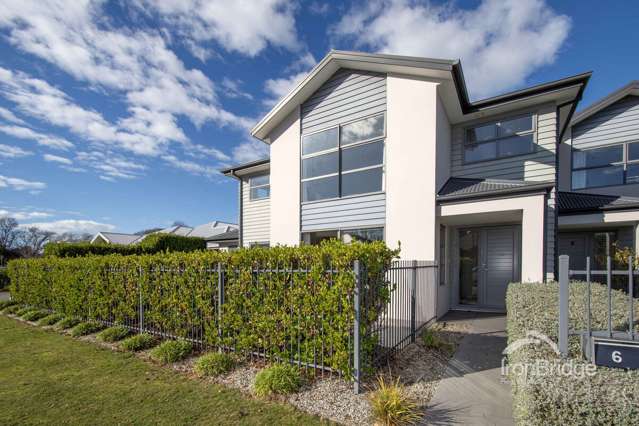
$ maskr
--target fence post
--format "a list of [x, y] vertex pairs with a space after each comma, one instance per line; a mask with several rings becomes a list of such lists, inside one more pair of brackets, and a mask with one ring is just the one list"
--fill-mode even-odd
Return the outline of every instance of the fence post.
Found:
[[219, 350], [222, 351], [222, 306], [224, 302], [224, 280], [221, 262], [218, 262], [217, 265], [218, 281], [218, 285], [217, 310], [217, 320], [219, 344]]
[[360, 353], [360, 289], [361, 273], [359, 260], [355, 260], [353, 266], [355, 278], [354, 295], [354, 323], [353, 336], [354, 340], [353, 363], [354, 391], [355, 395], [360, 393], [361, 364]]
[[561, 356], [566, 357], [568, 354], [568, 342], [569, 292], [569, 255], [560, 255], [559, 258], [559, 336], [559, 349]]
[[416, 337], [416, 293], [417, 271], [417, 261], [413, 259], [412, 264], [412, 271], [411, 294], [411, 317], [410, 321], [411, 333], [411, 342], [415, 343]]
[[633, 304], [634, 292], [634, 267], [633, 262], [634, 260], [632, 256], [629, 256], [628, 261], [628, 275], [629, 273], [628, 280], [629, 284], [628, 285], [629, 307], [629, 336], [630, 340], [634, 340], [634, 308]]
[[142, 292], [142, 283], [143, 271], [141, 266], [138, 266], [138, 280], [139, 302], [139, 322], [138, 326], [140, 334], [143, 333], [144, 327], [144, 308]]

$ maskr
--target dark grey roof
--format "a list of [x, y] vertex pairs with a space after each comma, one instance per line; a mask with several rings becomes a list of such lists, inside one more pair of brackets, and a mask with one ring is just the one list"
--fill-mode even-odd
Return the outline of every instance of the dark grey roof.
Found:
[[628, 209], [639, 208], [639, 198], [628, 197], [597, 194], [591, 194], [571, 192], [559, 192], [558, 197], [559, 214], [567, 214], [591, 211], [608, 210]]
[[261, 159], [233, 166], [229, 168], [220, 170], [221, 173], [227, 175], [232, 173], [238, 171], [252, 167], [268, 164], [271, 160], [269, 158]]
[[239, 231], [236, 229], [232, 229], [228, 231], [223, 233], [222, 233], [210, 236], [204, 239], [208, 242], [215, 241], [235, 240], [234, 239], [239, 239]]
[[553, 186], [553, 182], [538, 182], [490, 179], [453, 178], [448, 179], [437, 195], [438, 200], [447, 200], [488, 196], [508, 193], [523, 192], [541, 189], [545, 189]]

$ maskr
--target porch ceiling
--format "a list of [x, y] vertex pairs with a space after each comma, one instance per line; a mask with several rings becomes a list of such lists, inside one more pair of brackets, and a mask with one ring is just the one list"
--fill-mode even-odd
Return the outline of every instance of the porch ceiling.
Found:
[[486, 213], [474, 213], [440, 216], [440, 223], [445, 225], [456, 226], [470, 226], [496, 224], [510, 224], [521, 223], [522, 219], [522, 210], [511, 210], [509, 211], [501, 211]]

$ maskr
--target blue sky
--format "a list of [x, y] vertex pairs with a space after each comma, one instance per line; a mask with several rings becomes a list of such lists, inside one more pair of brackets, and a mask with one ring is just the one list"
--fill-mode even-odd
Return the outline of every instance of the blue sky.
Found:
[[447, 58], [461, 58], [472, 99], [477, 99], [590, 70], [595, 71], [580, 108], [638, 77], [636, 42], [639, 38], [639, 4], [634, 2], [460, 1], [456, 2], [380, 1], [345, 3], [279, 0], [238, 2], [186, 0], [84, 1], [0, 1], [0, 215], [12, 215], [21, 222], [56, 231], [94, 232], [101, 229], [131, 232], [180, 220], [193, 225], [213, 220], [235, 221], [237, 216], [237, 183], [218, 174], [219, 168], [265, 156], [266, 146], [250, 138], [249, 128], [332, 48]]

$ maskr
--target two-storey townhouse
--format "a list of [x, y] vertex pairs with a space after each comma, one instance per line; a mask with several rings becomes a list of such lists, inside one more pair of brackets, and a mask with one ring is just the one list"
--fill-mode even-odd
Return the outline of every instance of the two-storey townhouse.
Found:
[[572, 269], [585, 269], [586, 258], [590, 256], [593, 269], [605, 269], [608, 255], [613, 255], [614, 247], [637, 249], [639, 236], [639, 81], [633, 81], [594, 103], [575, 115], [560, 144], [559, 155], [560, 166], [558, 183], [559, 193], [559, 254], [569, 254]]
[[561, 139], [591, 74], [587, 73], [476, 102], [469, 101], [460, 61], [336, 51], [331, 52], [253, 128], [252, 135], [270, 146], [270, 158], [222, 171], [239, 180], [241, 246], [260, 244], [281, 245], [313, 244], [327, 238], [382, 240], [392, 248], [401, 247], [402, 259], [438, 261], [437, 311], [440, 315], [451, 309], [503, 310], [507, 283], [514, 281], [543, 281], [555, 274], [557, 216], [556, 211], [557, 141]]

